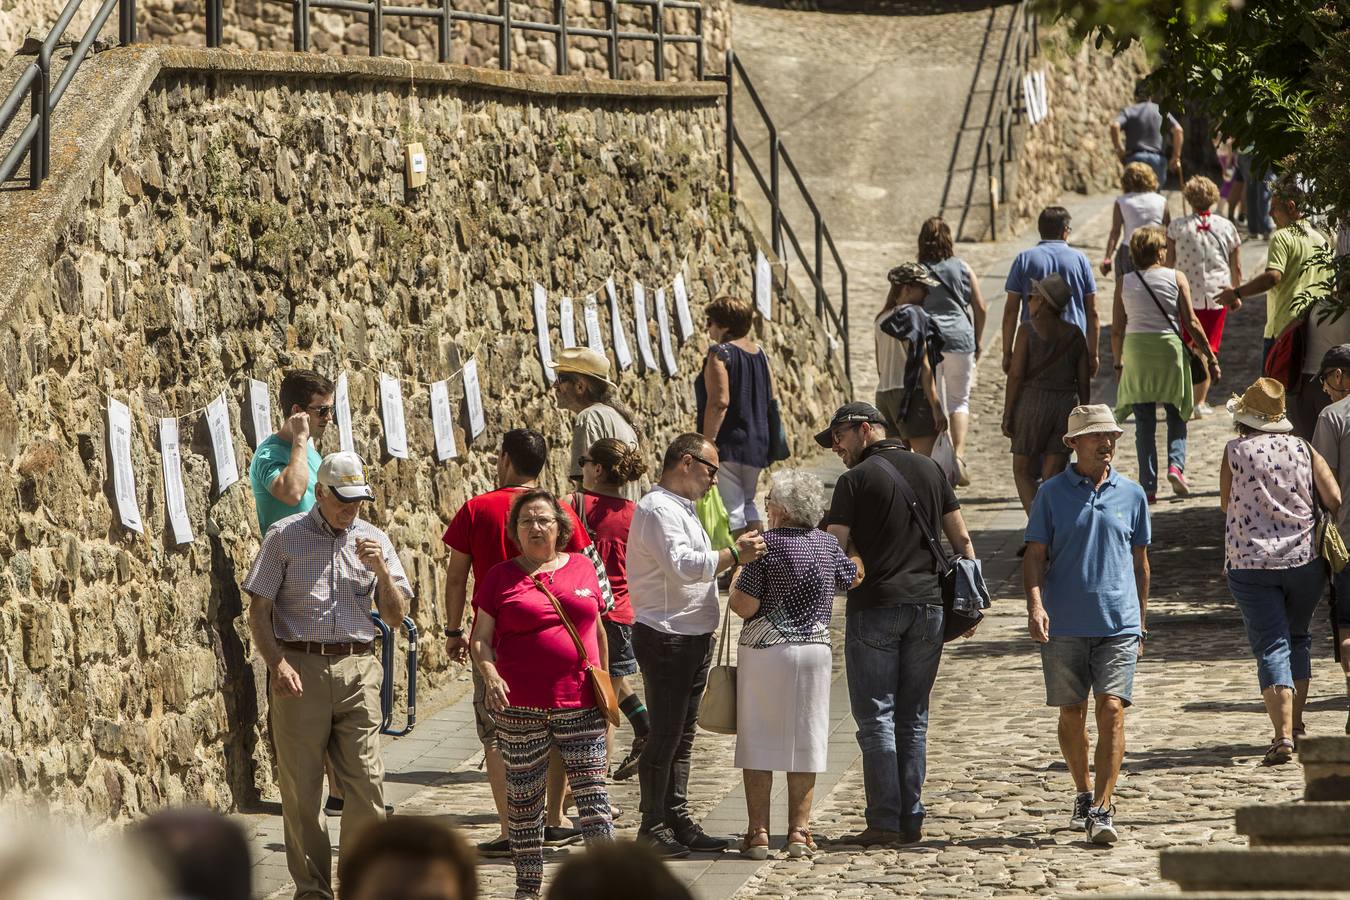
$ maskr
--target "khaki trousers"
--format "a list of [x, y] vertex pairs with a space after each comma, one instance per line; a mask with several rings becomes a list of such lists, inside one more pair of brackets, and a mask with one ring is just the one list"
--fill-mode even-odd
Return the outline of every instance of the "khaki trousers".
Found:
[[273, 689], [270, 695], [273, 736], [277, 757], [288, 868], [296, 886], [295, 900], [329, 900], [333, 899], [331, 844], [322, 810], [325, 750], [345, 794], [339, 855], [347, 854], [365, 825], [384, 819], [383, 767], [379, 751], [381, 665], [373, 655], [323, 656], [285, 648], [284, 657], [300, 676], [302, 693], [299, 697], [279, 697]]

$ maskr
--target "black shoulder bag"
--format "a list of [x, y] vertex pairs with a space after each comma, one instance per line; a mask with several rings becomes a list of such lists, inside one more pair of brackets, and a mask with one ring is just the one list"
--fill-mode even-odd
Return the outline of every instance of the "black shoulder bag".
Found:
[[984, 617], [984, 612], [977, 610], [957, 610], [955, 606], [957, 567], [952, 560], [961, 558], [955, 554], [949, 558], [943, 551], [937, 537], [933, 532], [914, 491], [899, 469], [890, 460], [880, 457], [880, 462], [892, 478], [900, 495], [904, 499], [923, 535], [937, 566], [940, 583], [944, 613], [943, 630], [943, 643], [950, 642], [978, 625]]
[[1181, 341], [1189, 359], [1189, 370], [1192, 384], [1198, 384], [1204, 381], [1208, 374], [1207, 363], [1201, 359], [1196, 349], [1188, 346], [1176, 322], [1166, 312], [1140, 270], [1135, 268], [1134, 272], [1166, 321]]

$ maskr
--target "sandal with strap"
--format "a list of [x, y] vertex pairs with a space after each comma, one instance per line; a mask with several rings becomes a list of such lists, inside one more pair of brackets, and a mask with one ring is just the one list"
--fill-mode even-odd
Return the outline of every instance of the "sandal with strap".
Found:
[[[769, 852], [768, 833], [767, 829], [758, 829], [745, 833], [739, 847], [739, 854], [744, 858], [754, 860], [766, 860]], [[756, 842], [760, 835], [763, 835], [764, 844]]]
[[[809, 858], [814, 855], [818, 848], [809, 829], [791, 829], [788, 834], [788, 841], [786, 847], [786, 853], [789, 858]], [[794, 840], [794, 838], [802, 838], [805, 840]]]
[[1288, 738], [1276, 738], [1271, 744], [1262, 761], [1262, 765], [1269, 766], [1282, 765], [1291, 761], [1295, 751], [1294, 742]]

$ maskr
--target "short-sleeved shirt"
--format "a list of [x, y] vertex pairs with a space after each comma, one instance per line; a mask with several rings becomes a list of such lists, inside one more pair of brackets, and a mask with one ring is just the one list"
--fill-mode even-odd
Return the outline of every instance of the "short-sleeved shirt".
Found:
[[272, 433], [259, 445], [250, 464], [249, 473], [260, 529], [264, 534], [276, 521], [301, 512], [306, 512], [315, 505], [315, 488], [318, 470], [322, 458], [311, 441], [307, 442], [308, 482], [305, 491], [297, 505], [284, 504], [271, 494], [270, 487], [289, 464], [293, 445]]
[[[492, 644], [498, 672], [509, 687], [507, 699], [509, 706], [548, 709], [593, 707], [595, 702], [579, 651], [547, 595], [536, 587], [530, 577], [512, 560], [495, 565], [485, 576], [476, 606], [495, 620]], [[573, 624], [592, 664], [600, 667], [597, 632], [603, 601], [593, 565], [580, 553], [572, 553], [558, 570], [538, 574], [539, 580], [554, 594]]]
[[1097, 286], [1091, 264], [1085, 254], [1071, 247], [1063, 240], [1042, 240], [1035, 246], [1021, 252], [1015, 257], [1005, 283], [1006, 292], [1020, 295], [1022, 299], [1021, 321], [1025, 323], [1030, 317], [1026, 301], [1032, 291], [1032, 283], [1042, 279], [1052, 272], [1059, 273], [1071, 289], [1070, 301], [1061, 315], [1062, 319], [1073, 324], [1086, 334], [1087, 324], [1085, 309], [1085, 296], [1097, 294]]
[[1099, 488], [1073, 466], [1043, 483], [1037, 493], [1030, 512], [1024, 540], [1047, 545], [1049, 560], [1042, 587], [1042, 601], [1050, 620], [1050, 636], [1083, 637], [1109, 637], [1142, 633], [1132, 551], [1151, 544], [1151, 526], [1145, 493], [1140, 485], [1112, 469]]
[[[1343, 498], [1350, 498], [1350, 396], [1324, 407], [1318, 418], [1312, 442], [1314, 448], [1326, 461], [1337, 477]], [[1337, 525], [1344, 539], [1350, 535], [1350, 502], [1342, 502], [1337, 515]]]
[[[595, 442], [603, 438], [614, 438], [634, 447], [639, 446], [638, 438], [631, 424], [613, 407], [603, 403], [595, 403], [578, 413], [573, 429], [569, 470], [569, 478], [578, 483], [582, 477], [581, 460]], [[621, 487], [624, 497], [635, 502], [642, 495], [641, 487], [636, 481]]]
[[383, 531], [359, 518], [341, 532], [333, 531], [317, 506], [307, 512], [294, 515], [273, 523], [243, 584], [244, 590], [274, 602], [273, 627], [278, 640], [334, 643], [373, 641], [376, 632], [370, 616], [377, 586], [376, 574], [358, 557], [358, 541], [365, 538], [379, 542], [393, 584], [410, 600], [414, 593], [392, 543]]
[[[514, 486], [497, 489], [474, 497], [465, 502], [453, 517], [442, 538], [443, 542], [452, 549], [470, 555], [474, 584], [472, 605], [477, 607], [482, 583], [487, 573], [495, 566], [518, 555], [520, 550], [507, 527], [511, 507], [516, 497], [528, 488]], [[564, 511], [572, 520], [573, 532], [564, 550], [578, 554], [591, 543], [574, 512], [564, 503]]]
[[582, 491], [586, 520], [594, 546], [605, 566], [614, 602], [613, 608], [604, 617], [617, 624], [630, 625], [635, 621], [629, 594], [627, 574], [627, 544], [636, 504], [630, 500]]
[[1219, 309], [1218, 296], [1222, 291], [1233, 286], [1230, 256], [1241, 242], [1236, 228], [1229, 219], [1206, 212], [1193, 214], [1171, 221], [1167, 233], [1176, 246], [1176, 267], [1186, 276], [1191, 289], [1193, 307], [1198, 310]]
[[1332, 276], [1330, 269], [1312, 264], [1313, 256], [1328, 244], [1326, 240], [1317, 230], [1300, 220], [1276, 230], [1270, 239], [1266, 269], [1281, 272], [1281, 280], [1267, 293], [1267, 316], [1264, 338], [1277, 337], [1298, 316], [1293, 307], [1295, 299], [1302, 293], [1309, 290], [1324, 294], [1329, 288]]
[[862, 460], [838, 478], [825, 524], [849, 526], [851, 540], [857, 549], [866, 574], [863, 583], [848, 592], [847, 612], [909, 604], [941, 604], [941, 591], [934, 557], [923, 533], [892, 477], [883, 467], [894, 463], [914, 492], [934, 535], [941, 535], [941, 518], [961, 507], [941, 467], [930, 458], [907, 450], [894, 440], [881, 440], [864, 449]]
[[848, 589], [857, 574], [857, 565], [846, 556], [833, 536], [814, 528], [784, 527], [764, 532], [765, 554], [741, 570], [733, 587], [761, 602], [758, 610], [743, 626], [739, 641], [740, 646], [760, 648], [787, 643], [830, 643], [829, 625], [835, 594]]
[[[1164, 117], [1156, 103], [1150, 100], [1125, 107], [1116, 119], [1116, 123], [1123, 129], [1126, 153], [1147, 152], [1161, 154], [1163, 150], [1162, 128]], [[1169, 126], [1176, 127], [1180, 124], [1171, 113], [1165, 116]]]

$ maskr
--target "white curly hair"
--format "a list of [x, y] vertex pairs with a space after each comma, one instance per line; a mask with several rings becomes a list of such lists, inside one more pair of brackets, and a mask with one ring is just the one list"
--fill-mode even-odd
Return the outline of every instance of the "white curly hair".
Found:
[[786, 524], [808, 527], [816, 527], [825, 512], [824, 487], [819, 477], [800, 469], [787, 469], [775, 474], [767, 497], [785, 509]]

